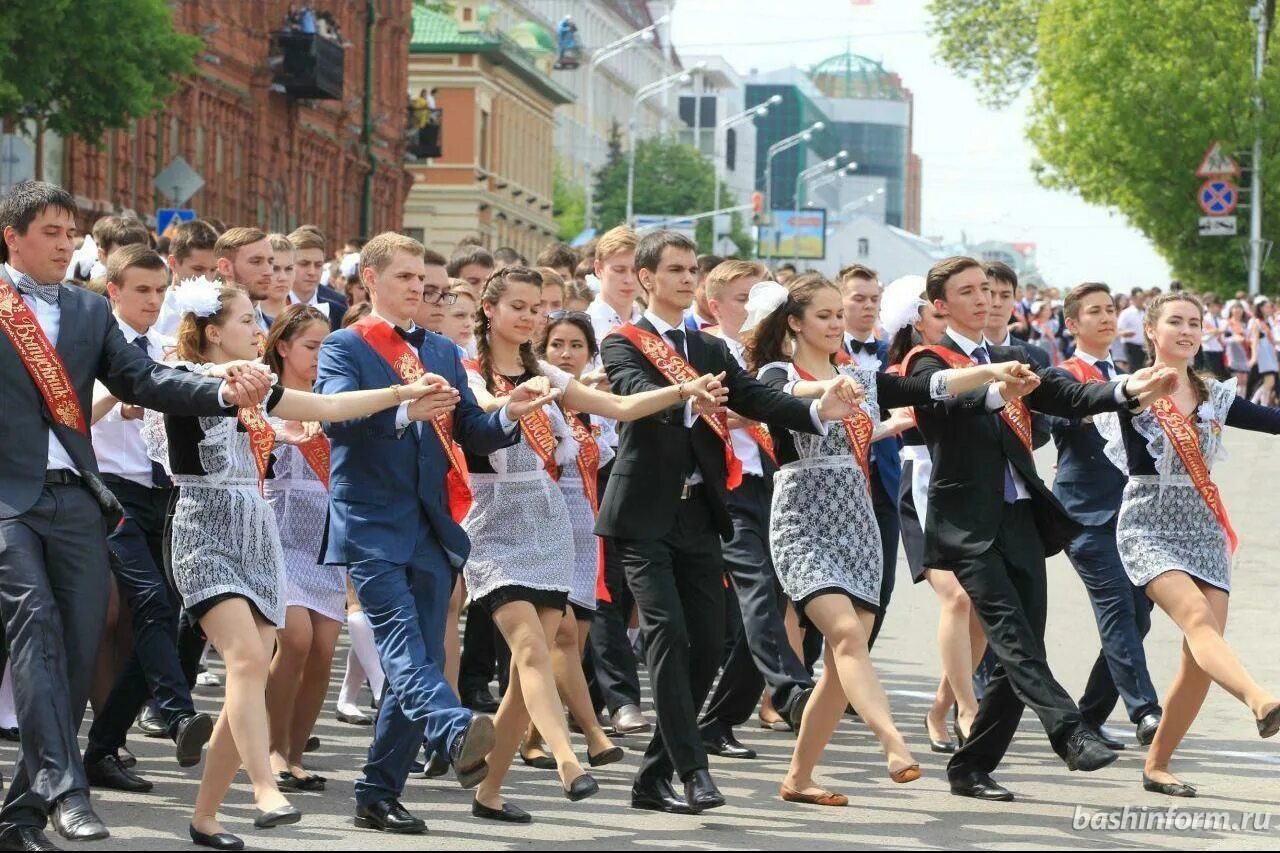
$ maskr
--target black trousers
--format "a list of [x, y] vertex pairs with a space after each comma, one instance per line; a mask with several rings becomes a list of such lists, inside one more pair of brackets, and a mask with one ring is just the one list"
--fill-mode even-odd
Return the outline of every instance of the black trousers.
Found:
[[95, 669], [95, 661], [105, 621], [110, 573], [103, 514], [97, 501], [81, 485], [46, 485], [33, 507], [15, 518], [0, 520], [0, 617], [4, 622], [13, 674], [14, 696], [21, 740], [17, 766], [0, 814], [0, 823], [43, 827], [53, 802], [70, 791], [89, 791], [77, 740]]
[[762, 691], [767, 683], [775, 709], [786, 709], [797, 691], [813, 685], [812, 679], [788, 641], [781, 608], [785, 597], [777, 580], [770, 555], [768, 529], [772, 491], [770, 482], [761, 477], [747, 475], [740, 487], [729, 494], [728, 507], [734, 526], [733, 538], [723, 543], [724, 565], [735, 593], [741, 623], [731, 642], [722, 673], [700, 724], [704, 737], [712, 737], [747, 721], [758, 703]]
[[193, 701], [177, 648], [178, 608], [176, 592], [170, 588], [164, 569], [163, 544], [165, 521], [172, 490], [148, 488], [118, 477], [104, 474], [103, 479], [124, 506], [125, 518], [107, 540], [117, 560], [112, 561], [113, 572], [132, 615], [134, 648], [90, 730], [85, 758], [89, 764], [123, 746], [129, 729], [150, 693], [172, 736], [182, 718], [194, 713]]
[[657, 720], [652, 739], [641, 762], [637, 779], [670, 779], [673, 769], [683, 780], [695, 771], [709, 766], [697, 725], [697, 715], [712, 685], [721, 660], [724, 614], [723, 564], [720, 544], [703, 489], [699, 485], [683, 503], [670, 533], [659, 539], [613, 539], [624, 567], [639, 613]]
[[879, 603], [880, 611], [876, 614], [868, 642], [869, 649], [873, 647], [884, 622], [895, 585], [900, 532], [900, 521], [898, 511], [898, 498], [887, 493], [874, 466], [871, 472], [871, 493], [873, 508], [882, 544], [882, 578]]
[[1043, 640], [1047, 613], [1047, 589], [1043, 546], [1034, 521], [1031, 500], [1004, 505], [1002, 522], [994, 545], [984, 553], [949, 566], [969, 596], [997, 661], [983, 696], [968, 741], [950, 760], [947, 773], [952, 780], [973, 771], [991, 774], [1000, 763], [1018, 727], [1025, 706], [1031, 708], [1040, 719], [1058, 756], [1065, 756], [1067, 739], [1084, 724], [1080, 711], [1049, 669]]
[[[627, 634], [631, 614], [635, 603], [619, 551], [611, 538], [604, 537], [605, 583], [612, 601], [599, 601], [588, 637], [587, 657], [591, 660], [588, 669], [594, 676], [593, 684], [609, 714], [615, 713], [625, 705], [639, 706], [641, 698], [640, 684], [635, 655]], [[603, 496], [611, 464], [600, 471], [598, 491]]]

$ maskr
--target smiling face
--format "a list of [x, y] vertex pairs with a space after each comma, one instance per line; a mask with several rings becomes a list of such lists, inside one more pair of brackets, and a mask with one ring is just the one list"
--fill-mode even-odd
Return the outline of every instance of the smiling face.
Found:
[[647, 292], [649, 309], [672, 324], [676, 324], [693, 302], [698, 266], [694, 250], [667, 245], [662, 251], [656, 270], [640, 269], [638, 275], [641, 285]]
[[206, 328], [206, 338], [208, 345], [206, 354], [212, 362], [219, 363], [236, 360], [250, 360], [257, 359], [263, 336], [261, 328], [257, 322], [253, 305], [248, 296], [241, 292], [236, 294], [224, 307], [218, 319]]
[[1152, 341], [1157, 359], [1161, 361], [1190, 361], [1199, 349], [1202, 341], [1202, 311], [1199, 305], [1187, 299], [1178, 299], [1162, 303], [1154, 323], [1145, 323], [1146, 336]]
[[576, 377], [582, 373], [591, 357], [587, 339], [581, 328], [569, 321], [559, 321], [552, 326], [547, 338], [545, 357], [548, 362]]
[[489, 321], [491, 337], [516, 347], [530, 341], [535, 331], [542, 303], [542, 289], [540, 285], [518, 280], [508, 280], [506, 288], [495, 303], [487, 303], [482, 307]]
[[830, 355], [837, 353], [842, 347], [845, 329], [845, 318], [842, 294], [837, 288], [823, 286], [814, 291], [812, 299], [799, 318], [793, 317], [788, 318], [788, 323], [793, 334], [811, 348]]

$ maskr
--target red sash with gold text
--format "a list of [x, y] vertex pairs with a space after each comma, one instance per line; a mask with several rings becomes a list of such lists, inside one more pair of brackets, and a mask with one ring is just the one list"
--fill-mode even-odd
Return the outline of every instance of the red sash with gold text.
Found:
[[28, 373], [39, 390], [54, 419], [60, 424], [88, 437], [86, 421], [72, 382], [60, 357], [39, 324], [35, 315], [14, 287], [0, 276], [0, 328], [9, 339]]
[[1234, 553], [1238, 544], [1238, 538], [1231, 524], [1218, 487], [1212, 481], [1208, 465], [1200, 449], [1200, 437], [1198, 431], [1191, 421], [1177, 410], [1171, 397], [1164, 397], [1152, 403], [1150, 409], [1168, 440], [1185, 466], [1196, 489], [1222, 528], [1228, 539], [1230, 552]]
[[296, 445], [309, 466], [328, 490], [330, 483], [330, 444], [328, 438], [321, 432]]
[[[701, 374], [679, 355], [659, 336], [629, 323], [618, 328], [615, 332], [629, 340], [662, 375], [669, 382], [674, 385], [697, 380]], [[703, 413], [699, 416], [723, 442], [724, 446], [727, 476], [727, 489], [734, 490], [742, 483], [742, 465], [733, 450], [727, 415], [723, 412], [712, 414]]]
[[[1024, 445], [1029, 453], [1033, 453], [1033, 444], [1030, 411], [1022, 399], [1006, 402], [1000, 413], [1002, 418]], [[903, 362], [903, 376], [910, 376], [910, 369], [915, 357], [926, 352], [931, 353], [942, 359], [949, 367], [957, 369], [975, 366], [976, 362], [969, 357], [939, 345], [932, 346], [919, 346], [910, 351]]]
[[[593, 517], [598, 511], [598, 476], [600, 453], [595, 433], [582, 422], [577, 412], [566, 409], [564, 413], [573, 437], [579, 447], [576, 462], [583, 485], [583, 491], [593, 511]], [[603, 540], [597, 536], [597, 580], [595, 593], [597, 601], [612, 602], [605, 582]]]
[[[395, 331], [395, 326], [370, 314], [351, 326], [378, 355], [382, 357], [406, 385], [421, 378], [426, 372], [417, 353]], [[470, 509], [473, 499], [469, 484], [469, 475], [462, 450], [453, 439], [453, 418], [451, 412], [437, 416], [430, 422], [449, 464], [449, 470], [446, 475], [446, 495], [451, 517], [459, 523]]]
[[1097, 383], [1103, 383], [1107, 381], [1095, 365], [1084, 361], [1078, 357], [1074, 357], [1062, 362], [1059, 367], [1065, 370], [1079, 382], [1086, 384]]
[[239, 408], [237, 418], [248, 434], [251, 455], [258, 473], [260, 494], [263, 489], [271, 454], [275, 444], [275, 433], [259, 406]]
[[[869, 465], [869, 452], [874, 432], [874, 423], [866, 412], [860, 409], [852, 416], [841, 421], [852, 452], [866, 478], [868, 490], [872, 489]], [[800, 378], [806, 381], [818, 381], [815, 377], [793, 363], [793, 367]]]
[[[527, 443], [534, 451], [553, 480], [559, 479], [559, 469], [555, 456], [557, 441], [550, 417], [544, 409], [538, 409], [528, 413], [519, 420], [522, 433]], [[500, 395], [508, 396], [515, 391], [515, 386], [503, 375], [493, 371], [491, 375], [495, 391]]]

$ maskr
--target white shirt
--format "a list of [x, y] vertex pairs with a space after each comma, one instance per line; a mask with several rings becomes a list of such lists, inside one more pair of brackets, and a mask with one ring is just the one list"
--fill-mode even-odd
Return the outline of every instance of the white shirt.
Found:
[[876, 343], [874, 332], [864, 341], [859, 341], [849, 332], [844, 333], [844, 344], [846, 352], [850, 354], [853, 364], [860, 369], [869, 370], [880, 372], [882, 368], [881, 362], [875, 352], [868, 353], [860, 349], [855, 353], [851, 351], [853, 342], [862, 343]]
[[[763, 466], [760, 447], [749, 431], [744, 428], [736, 428], [730, 431], [735, 454], [741, 462], [743, 467], [743, 473], [758, 476], [763, 476]], [[722, 337], [730, 352], [745, 371], [747, 365], [744, 356], [744, 346], [741, 342], [727, 337]]]
[[[127, 420], [122, 415], [122, 404], [117, 403], [100, 421], [92, 426], [92, 442], [101, 473], [119, 476], [149, 489], [155, 486], [152, 477], [152, 465], [141, 434], [142, 424], [141, 420]], [[118, 317], [117, 322], [127, 342], [134, 347], [136, 338], [143, 337], [147, 340], [147, 355], [154, 361], [163, 361], [165, 348], [170, 342], [153, 329], [142, 335]], [[95, 398], [111, 394], [100, 382], [95, 382]]]
[[1206, 311], [1203, 320], [1203, 328], [1202, 347], [1205, 352], [1224, 352], [1224, 346], [1220, 336], [1209, 334], [1212, 332], [1219, 329], [1221, 325], [1220, 319], [1210, 312]]
[[[618, 315], [617, 311], [604, 300], [597, 290], [597, 294], [585, 311], [590, 316], [598, 348], [603, 342], [605, 337], [627, 322], [633, 323], [642, 316], [641, 310], [634, 303], [631, 316], [625, 321]], [[617, 438], [616, 420], [601, 418], [602, 423], [606, 423], [610, 428], [607, 432], [613, 436], [615, 451]], [[598, 354], [589, 365], [590, 370], [602, 367], [602, 357]], [[588, 279], [589, 283], [593, 277], [589, 275]]]
[[[330, 304], [326, 302], [321, 302], [318, 297], [318, 288], [305, 304], [310, 307], [316, 308], [328, 318], [329, 316]], [[287, 305], [298, 304], [301, 300], [291, 291], [287, 295]]]
[[[1144, 311], [1130, 304], [1120, 314], [1116, 325], [1124, 344], [1141, 346], [1144, 340], [1143, 335], [1143, 323]], [[1132, 336], [1125, 336], [1123, 332], [1133, 332]]]
[[[56, 348], [60, 327], [60, 306], [50, 304], [31, 295], [20, 293], [27, 305], [34, 313], [39, 324], [51, 345]], [[47, 470], [69, 470], [78, 473], [78, 468], [52, 428], [49, 432], [47, 459]], [[6, 263], [5, 271], [11, 281], [16, 282], [22, 274]]]

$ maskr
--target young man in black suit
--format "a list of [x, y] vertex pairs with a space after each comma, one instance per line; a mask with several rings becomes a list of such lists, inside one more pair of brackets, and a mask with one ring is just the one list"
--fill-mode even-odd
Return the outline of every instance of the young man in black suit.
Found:
[[[739, 467], [721, 410], [708, 411], [690, 404], [620, 426], [620, 442], [595, 528], [618, 552], [638, 607], [658, 721], [631, 791], [633, 808], [692, 814], [725, 804], [711, 777], [696, 717], [718, 670], [723, 644], [724, 589], [721, 538], [731, 538], [733, 527], [726, 505], [730, 474]], [[638, 278], [648, 297], [648, 309], [637, 323], [626, 325], [603, 341], [602, 356], [614, 393], [626, 395], [679, 383], [683, 375], [722, 374], [729, 409], [752, 420], [783, 424], [796, 431], [823, 432], [826, 423], [852, 413], [858, 396], [851, 381], [837, 381], [821, 399], [810, 404], [762, 385], [744, 372], [721, 339], [684, 329], [683, 317], [693, 300], [698, 265], [694, 243], [676, 232], [656, 231], [641, 238], [634, 257]], [[675, 770], [684, 783], [685, 798], [678, 797], [669, 780]]]
[[[971, 599], [999, 665], [994, 669], [968, 739], [950, 761], [948, 773], [953, 794], [989, 800], [1011, 800], [1013, 795], [990, 778], [1015, 734], [1024, 706], [1029, 705], [1040, 718], [1055, 750], [1071, 769], [1096, 770], [1114, 761], [1116, 756], [1100, 742], [1049, 668], [1043, 641], [1047, 610], [1045, 558], [1062, 550], [1080, 529], [1037, 475], [1031, 451], [1030, 408], [1065, 417], [1081, 417], [1126, 406], [1137, 409], [1167, 392], [1175, 378], [1170, 372], [1150, 370], [1118, 382], [1083, 385], [1050, 371], [1037, 372], [1038, 380], [1019, 389], [998, 385], [944, 404], [949, 416], [923, 409], [916, 413], [934, 463], [925, 536], [925, 564], [954, 572]], [[935, 264], [926, 280], [927, 296], [950, 320], [941, 346], [920, 353], [905, 366], [909, 376], [926, 376], [950, 366], [1027, 358], [1020, 348], [988, 347], [981, 340], [990, 307], [989, 284], [983, 265], [971, 258], [953, 257]]]

